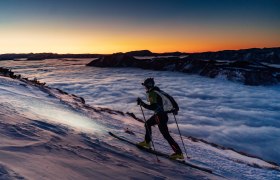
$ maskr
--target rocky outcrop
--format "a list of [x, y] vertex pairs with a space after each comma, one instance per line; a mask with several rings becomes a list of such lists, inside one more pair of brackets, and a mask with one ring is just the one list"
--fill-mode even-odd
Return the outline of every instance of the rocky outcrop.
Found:
[[98, 58], [95, 62], [95, 60], [86, 65], [89, 65], [87, 66], [105, 67], [127, 67], [136, 66], [137, 62], [137, 59], [132, 56], [122, 53], [117, 53], [112, 55], [108, 55]]
[[127, 55], [134, 56], [154, 56], [154, 53], [150, 52], [152, 51], [146, 50], [141, 50], [137, 51], [134, 51], [126, 52]]
[[187, 53], [177, 52], [172, 52], [158, 53], [154, 53], [148, 50], [140, 50], [138, 51], [134, 51], [126, 52], [125, 54], [132, 56], [178, 56], [187, 55]]
[[235, 50], [229, 50], [214, 52], [194, 53], [189, 54], [187, 58], [187, 59], [194, 60], [220, 60], [239, 61], [260, 62], [267, 63], [280, 64], [280, 48], [262, 48], [264, 49], [256, 48], [251, 48], [253, 49]]
[[10, 78], [14, 79], [18, 79], [22, 81], [28, 82], [34, 84], [32, 85], [45, 86], [46, 84], [47, 83], [42, 83], [39, 81], [38, 81], [36, 77], [32, 80], [30, 80], [27, 78], [23, 78], [20, 74], [16, 75], [12, 70], [11, 72], [11, 69], [0, 67], [0, 76], [10, 77]]
[[185, 73], [194, 74], [198, 74], [202, 76], [206, 76], [212, 78], [218, 77], [222, 77], [232, 81], [240, 82], [246, 85], [268, 85], [277, 84], [280, 80], [280, 69], [271, 67], [257, 62], [253, 62], [242, 60], [235, 60], [219, 61], [213, 60], [191, 59], [188, 57], [183, 58], [175, 57], [163, 58], [141, 59], [137, 59], [132, 56], [122, 53], [115, 54], [104, 56], [89, 63], [88, 66], [103, 67], [136, 67], [144, 69], [159, 70], [177, 71]]

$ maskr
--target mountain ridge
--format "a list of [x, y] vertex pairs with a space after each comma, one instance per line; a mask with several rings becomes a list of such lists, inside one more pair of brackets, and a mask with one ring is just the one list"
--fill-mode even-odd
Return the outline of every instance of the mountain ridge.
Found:
[[[249, 59], [261, 62], [273, 63], [280, 64], [280, 47], [274, 47], [272, 48], [254, 48], [234, 50], [209, 51], [205, 52], [187, 53], [189, 52], [171, 52], [155, 53], [148, 50], [138, 50], [126, 52], [124, 53], [131, 56], [141, 56], [145, 57], [146, 56], [186, 56], [190, 59], [207, 60], [247, 60]], [[46, 53], [7, 53], [5, 54], [0, 54], [0, 60], [14, 60], [18, 59], [35, 60], [51, 59], [60, 58], [97, 58], [111, 54], [97, 54], [99, 53], [91, 54], [68, 54]], [[124, 52], [112, 53], [115, 54], [123, 53]]]

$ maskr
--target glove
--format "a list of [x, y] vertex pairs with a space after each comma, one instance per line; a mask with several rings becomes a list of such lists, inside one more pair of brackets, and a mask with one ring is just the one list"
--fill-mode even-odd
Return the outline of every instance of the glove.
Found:
[[137, 105], [138, 105], [142, 106], [143, 102], [138, 96], [137, 101]]
[[175, 115], [178, 115], [178, 110], [176, 109], [172, 109], [172, 113]]

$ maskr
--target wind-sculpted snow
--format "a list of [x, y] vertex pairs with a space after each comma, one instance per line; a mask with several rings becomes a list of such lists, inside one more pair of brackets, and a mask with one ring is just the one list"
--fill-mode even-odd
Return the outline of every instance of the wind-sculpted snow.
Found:
[[25, 178], [21, 176], [16, 173], [10, 169], [2, 165], [1, 164], [0, 162], [0, 179], [4, 179], [2, 180], [9, 179], [15, 179], [15, 180], [19, 179], [21, 180]]
[[49, 123], [36, 120], [33, 120], [31, 124], [34, 126], [39, 127], [41, 129], [52, 132], [56, 134], [64, 136], [67, 135], [68, 128], [62, 127], [57, 125], [53, 125]]

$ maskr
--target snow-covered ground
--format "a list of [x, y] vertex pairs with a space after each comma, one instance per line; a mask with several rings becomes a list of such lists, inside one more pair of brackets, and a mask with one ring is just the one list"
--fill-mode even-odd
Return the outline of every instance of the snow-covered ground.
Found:
[[[145, 100], [145, 94], [141, 83], [145, 77], [155, 77], [158, 86], [175, 97], [181, 108], [178, 118], [179, 125], [184, 136], [189, 153], [193, 161], [203, 162], [207, 166], [212, 167], [219, 173], [231, 178], [271, 179], [279, 177], [278, 172], [249, 167], [245, 164], [258, 164], [255, 159], [245, 157], [230, 151], [223, 151], [207, 145], [193, 142], [185, 138], [190, 135], [197, 137], [229, 147], [259, 156], [265, 159], [280, 163], [280, 124], [279, 120], [280, 114], [280, 105], [279, 101], [280, 91], [280, 86], [262, 87], [252, 87], [226, 81], [222, 79], [212, 79], [172, 72], [161, 72], [127, 68], [97, 68], [83, 66], [91, 60], [78, 61], [74, 59], [68, 60], [24, 61], [0, 61], [0, 66], [9, 67], [14, 71], [30, 78], [36, 77], [40, 81], [45, 82], [52, 87], [56, 87], [83, 97], [88, 105], [105, 107], [126, 112], [132, 112], [141, 117], [140, 111], [134, 100], [139, 96]], [[15, 97], [7, 99], [6, 104], [15, 98], [15, 103], [10, 103], [17, 111], [21, 111], [20, 115], [32, 120], [47, 121], [65, 124], [78, 131], [98, 133], [102, 135], [91, 135], [95, 138], [107, 137], [106, 129], [112, 129], [116, 131], [121, 131], [127, 127], [138, 133], [138, 137], [130, 137], [136, 140], [142, 140], [144, 130], [142, 125], [128, 117], [95, 114], [86, 112], [82, 109], [80, 114], [56, 102], [46, 106], [44, 102], [48, 104], [49, 100], [39, 98], [42, 92], [30, 92], [37, 101], [33, 100], [34, 107], [30, 107], [30, 102], [25, 104], [23, 100], [19, 101]], [[142, 154], [132, 147], [123, 144], [112, 139], [105, 138], [102, 142], [120, 148], [125, 151], [131, 152], [141, 157], [143, 156], [151, 158], [150, 155]], [[155, 128], [156, 144], [167, 152], [171, 153], [168, 147]], [[177, 133], [176, 125], [170, 115], [170, 129], [173, 133]], [[260, 166], [271, 166], [261, 161]], [[164, 177], [173, 177], [168, 171]], [[151, 114], [145, 111], [147, 117]], [[177, 138], [179, 143], [179, 138], [174, 134]], [[143, 168], [149, 169], [149, 166]], [[187, 173], [181, 176], [185, 177]]]

